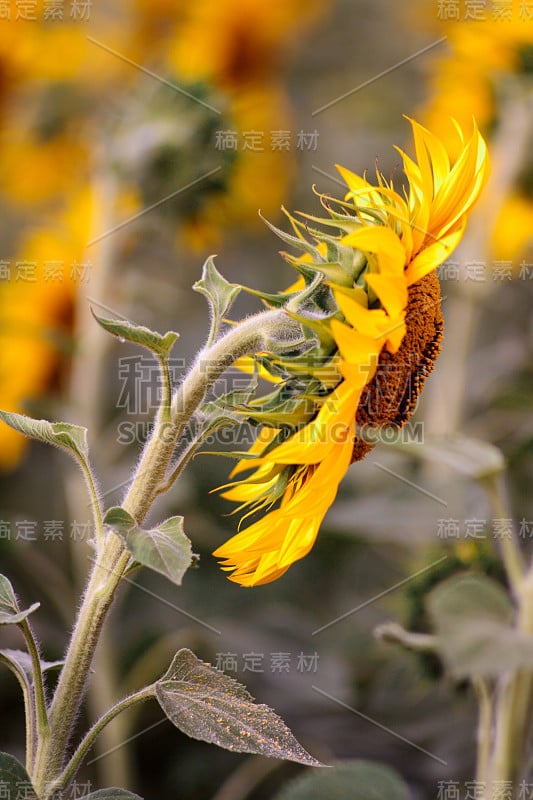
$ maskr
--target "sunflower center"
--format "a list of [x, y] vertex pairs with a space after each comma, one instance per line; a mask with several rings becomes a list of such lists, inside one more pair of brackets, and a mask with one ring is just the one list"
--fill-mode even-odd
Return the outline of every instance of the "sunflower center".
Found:
[[[439, 353], [443, 332], [443, 319], [440, 304], [440, 286], [435, 270], [409, 287], [406, 314], [406, 333], [397, 352], [393, 354], [385, 350], [381, 351], [375, 376], [362, 393], [356, 416], [357, 427], [374, 426], [395, 426], [400, 429], [410, 418], [416, 407], [419, 395]], [[355, 438], [351, 463], [361, 460], [374, 446], [360, 438]]]

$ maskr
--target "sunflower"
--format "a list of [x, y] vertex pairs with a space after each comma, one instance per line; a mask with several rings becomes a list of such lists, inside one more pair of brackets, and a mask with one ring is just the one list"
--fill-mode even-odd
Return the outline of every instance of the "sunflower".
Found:
[[[247, 587], [273, 581], [311, 550], [323, 519], [351, 462], [361, 459], [372, 447], [364, 436], [364, 425], [404, 425], [415, 408], [417, 397], [439, 351], [443, 328], [439, 286], [435, 270], [458, 244], [464, 232], [467, 216], [479, 195], [488, 173], [487, 148], [475, 125], [469, 138], [457, 127], [461, 148], [454, 163], [438, 138], [411, 119], [415, 143], [416, 161], [401, 151], [409, 190], [402, 195], [379, 173], [377, 186], [339, 166], [339, 170], [349, 189], [343, 201], [321, 198], [331, 217], [321, 220], [304, 215], [305, 223], [288, 214], [297, 236], [288, 238], [307, 252], [303, 258], [288, 257], [313, 287], [319, 274], [326, 279], [319, 287], [324, 314], [311, 313], [308, 288], [301, 291], [307, 300], [298, 307], [292, 292], [284, 294], [286, 311], [314, 330], [324, 328], [322, 352], [341, 378], [329, 392], [313, 394], [316, 412], [312, 419], [294, 431], [273, 428], [252, 447], [248, 458], [239, 461], [232, 477], [253, 466], [253, 474], [230, 485], [223, 495], [249, 509], [248, 514], [268, 508], [268, 514], [238, 533], [214, 552], [230, 579]], [[310, 220], [338, 228], [341, 234], [334, 237], [309, 227]], [[283, 366], [290, 375], [290, 358], [283, 359]], [[311, 231], [315, 243], [309, 243], [304, 235]], [[301, 376], [301, 355], [297, 372]]]
[[[0, 19], [0, 102], [4, 111], [0, 128], [0, 185], [19, 225], [10, 225], [8, 247], [16, 253], [16, 260], [64, 260], [65, 265], [87, 261], [84, 250], [96, 216], [102, 201], [80, 202], [88, 184], [98, 183], [104, 171], [117, 186], [117, 207], [103, 225], [110, 229], [126, 208], [124, 219], [166, 196], [178, 185], [187, 185], [221, 161], [224, 176], [198, 182], [198, 194], [187, 193], [187, 204], [166, 202], [165, 207], [179, 222], [178, 230], [192, 246], [203, 248], [233, 226], [257, 225], [257, 184], [268, 188], [262, 195], [263, 210], [274, 215], [286, 195], [295, 154], [263, 144], [259, 152], [241, 147], [237, 158], [206, 146], [204, 137], [214, 138], [214, 122], [225, 128], [227, 117], [198, 116], [199, 104], [188, 103], [178, 109], [175, 91], [160, 94], [132, 67], [132, 63], [146, 66], [172, 84], [186, 81], [195, 97], [216, 93], [216, 105], [230, 108], [231, 125], [240, 133], [290, 129], [290, 111], [283, 78], [284, 64], [296, 37], [317, 18], [324, 4], [295, 0], [273, 7], [258, 0], [233, 0], [224, 4], [203, 0], [189, 6], [168, 0], [137, 0], [132, 4], [122, 4], [118, 16], [96, 22], [93, 39], [75, 19], [37, 19], [30, 25]], [[7, 277], [0, 273], [0, 386], [6, 408], [19, 412], [38, 404], [62, 370], [65, 358], [57, 344], [71, 334], [69, 326], [82, 293], [78, 280], [46, 280], [40, 274], [31, 284]], [[17, 467], [26, 439], [3, 425], [0, 431], [0, 472]], [[117, 90], [132, 103], [125, 128], [112, 122]], [[172, 131], [150, 148], [143, 133], [147, 131]], [[10, 238], [17, 227], [23, 232], [16, 238]], [[103, 128], [107, 134], [103, 137], [94, 134]], [[86, 216], [75, 218], [72, 209]]]
[[[436, 55], [428, 64], [428, 98], [420, 112], [425, 123], [440, 135], [448, 148], [458, 147], [451, 128], [443, 123], [452, 114], [461, 126], [468, 125], [474, 115], [484, 135], [497, 141], [506, 119], [520, 118], [516, 108], [517, 103], [526, 106], [531, 77], [533, 50], [533, 17], [527, 3], [516, 3], [505, 19], [487, 13], [486, 19], [472, 20], [461, 19], [441, 21], [435, 27], [435, 15], [427, 19], [426, 27], [446, 36], [446, 49]], [[523, 158], [513, 184], [506, 181], [506, 191], [498, 194], [501, 206], [489, 243], [489, 255], [496, 259], [513, 261], [513, 275], [518, 276], [520, 259], [529, 260], [531, 252], [531, 222], [533, 215], [530, 180], [531, 170], [531, 159], [528, 152]], [[427, 4], [420, 4], [411, 20], [416, 25]], [[506, 135], [503, 151], [507, 154], [515, 152]], [[503, 174], [513, 173], [506, 162], [503, 166]]]

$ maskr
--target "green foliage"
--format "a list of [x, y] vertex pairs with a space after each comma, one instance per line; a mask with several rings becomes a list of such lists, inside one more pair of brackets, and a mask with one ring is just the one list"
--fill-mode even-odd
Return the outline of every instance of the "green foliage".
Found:
[[256, 704], [246, 688], [211, 665], [200, 660], [189, 650], [184, 648], [177, 652], [167, 672], [156, 684], [156, 696], [164, 712], [173, 724], [190, 737], [211, 743], [232, 751], [258, 754], [270, 757], [286, 759], [310, 766], [323, 766], [304, 750], [283, 722], [268, 706]]
[[0, 784], [5, 797], [10, 798], [24, 797], [27, 800], [37, 800], [37, 796], [33, 790], [30, 778], [27, 772], [17, 759], [6, 753], [0, 753]]
[[428, 596], [427, 605], [439, 642], [439, 649], [446, 666], [456, 678], [475, 677], [495, 677], [506, 671], [533, 665], [533, 637], [526, 636], [513, 627], [514, 610], [509, 598], [501, 586], [484, 575], [457, 575], [439, 585]]
[[159, 359], [164, 360], [168, 359], [171, 349], [179, 337], [178, 333], [174, 331], [169, 331], [163, 335], [153, 331], [147, 327], [138, 325], [128, 320], [117, 319], [117, 320], [104, 318], [99, 316], [92, 309], [92, 314], [99, 325], [107, 331], [121, 340], [126, 340], [144, 347], [148, 349], [156, 355]]
[[[409, 631], [427, 633], [434, 628], [428, 613], [427, 598], [432, 589], [453, 576], [464, 573], [467, 568], [470, 574], [484, 574], [505, 586], [505, 572], [500, 559], [492, 547], [484, 540], [468, 541], [468, 547], [463, 549], [459, 546], [452, 549], [446, 547], [447, 557], [442, 559], [429, 570], [425, 571], [407, 584], [405, 588], [405, 598], [407, 605], [407, 613], [405, 619], [405, 628]], [[443, 663], [437, 652], [418, 651], [418, 659], [423, 667], [424, 673], [433, 679], [443, 674]], [[433, 561], [433, 553], [436, 560], [442, 549], [437, 549], [428, 555], [428, 560]]]
[[0, 575], [0, 624], [18, 624], [28, 617], [32, 613], [39, 608], [40, 603], [33, 603], [26, 611], [19, 608], [18, 602], [11, 583], [4, 575]]
[[176, 585], [181, 585], [183, 577], [193, 561], [191, 543], [183, 530], [183, 517], [178, 516], [172, 517], [161, 523], [156, 528], [149, 530], [141, 529], [130, 514], [120, 507], [113, 507], [107, 511], [104, 517], [104, 524], [110, 527], [122, 537], [129, 551], [138, 563], [151, 569], [165, 576]]
[[0, 411], [0, 419], [13, 429], [33, 439], [56, 446], [68, 452], [75, 457], [86, 468], [88, 457], [87, 428], [61, 422], [52, 423], [45, 420], [37, 420], [14, 412]]
[[[26, 651], [8, 649], [4, 649], [0, 651], [0, 661], [3, 661], [18, 676], [26, 676], [30, 681], [33, 680], [33, 664], [30, 656]], [[42, 672], [55, 669], [62, 667], [63, 661], [56, 661], [52, 662], [42, 661], [40, 663]]]
[[385, 765], [361, 760], [335, 763], [328, 771], [311, 772], [293, 781], [276, 796], [276, 800], [407, 800], [409, 796], [408, 788], [394, 771]]
[[481, 480], [500, 473], [505, 469], [505, 462], [502, 452], [495, 446], [487, 442], [457, 434], [439, 438], [426, 437], [423, 448], [417, 442], [401, 442], [393, 443], [392, 446], [409, 454], [445, 465], [457, 472], [473, 479]]

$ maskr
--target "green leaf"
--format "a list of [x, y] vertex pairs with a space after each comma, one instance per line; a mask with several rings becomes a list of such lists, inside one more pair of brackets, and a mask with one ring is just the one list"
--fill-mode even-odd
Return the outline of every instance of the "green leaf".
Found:
[[275, 800], [409, 800], [409, 790], [397, 773], [388, 766], [364, 760], [339, 762], [326, 771], [312, 771], [292, 781], [277, 795]]
[[21, 611], [11, 583], [5, 576], [0, 574], [0, 624], [17, 624], [21, 622], [32, 613], [39, 608], [40, 603], [35, 603], [26, 610]]
[[107, 788], [95, 792], [85, 796], [87, 800], [142, 800], [142, 798], [138, 795], [126, 790], [118, 788]]
[[[30, 697], [31, 687], [33, 683], [33, 664], [30, 655], [25, 651], [5, 649], [0, 651], [0, 664], [4, 664], [14, 675], [18, 681], [27, 699]], [[41, 661], [40, 663], [42, 672], [61, 666], [63, 661], [53, 662], [47, 662]]]
[[105, 525], [112, 528], [122, 535], [126, 535], [134, 528], [138, 526], [135, 520], [126, 510], [121, 507], [112, 507], [105, 512], [103, 521]]
[[0, 753], [0, 785], [2, 788], [3, 796], [12, 800], [23, 797], [27, 800], [37, 800], [37, 796], [33, 790], [30, 778], [25, 769], [19, 761], [9, 754], [5, 753]]
[[228, 282], [218, 271], [215, 266], [213, 256], [209, 256], [204, 263], [202, 273], [202, 278], [193, 285], [193, 289], [206, 297], [210, 306], [212, 315], [211, 329], [208, 343], [212, 343], [218, 334], [224, 316], [227, 312], [241, 290], [240, 286]]
[[439, 650], [445, 663], [452, 674], [458, 679], [474, 676], [497, 676], [506, 671], [533, 665], [533, 637], [525, 635], [512, 626], [514, 611], [510, 600], [500, 585], [483, 575], [459, 575], [441, 583], [428, 595], [427, 605], [438, 639]]
[[129, 551], [137, 562], [163, 575], [177, 585], [181, 585], [183, 577], [193, 561], [191, 543], [183, 530], [183, 517], [176, 516], [168, 519], [152, 530], [144, 530], [137, 526], [135, 521], [128, 512], [121, 508], [116, 507], [108, 510], [104, 518], [104, 523], [115, 530], [124, 540]]
[[61, 448], [74, 455], [77, 459], [85, 464], [88, 458], [87, 428], [60, 422], [52, 423], [45, 420], [37, 420], [20, 414], [0, 410], [0, 419], [13, 429], [29, 437]]
[[423, 446], [415, 442], [395, 443], [391, 445], [412, 455], [443, 464], [460, 473], [477, 480], [481, 480], [492, 475], [501, 473], [505, 468], [505, 463], [503, 455], [499, 449], [493, 445], [484, 441], [459, 435], [453, 435], [445, 437], [425, 439]]
[[243, 686], [211, 665], [200, 660], [189, 650], [184, 648], [176, 654], [167, 672], [156, 684], [156, 696], [165, 714], [173, 724], [190, 737], [211, 743], [232, 751], [258, 754], [270, 757], [286, 759], [310, 766], [323, 766], [305, 751], [282, 721], [268, 706], [256, 704], [253, 698]]
[[[29, 680], [33, 681], [33, 664], [30, 656], [26, 651], [18, 650], [4, 649], [0, 651], [0, 660], [4, 662], [7, 666], [11, 667], [17, 675], [24, 674]], [[56, 669], [62, 666], [64, 662], [60, 661], [49, 662], [41, 661], [41, 669], [43, 673], [49, 670]]]
[[29, 677], [26, 670], [27, 666], [26, 659], [29, 659], [31, 669], [31, 659], [28, 654], [21, 651], [0, 650], [0, 663], [3, 663], [14, 675], [18, 681], [27, 699], [30, 697], [31, 687], [31, 680], [33, 673], [32, 669]]
[[179, 337], [178, 333], [174, 331], [169, 331], [163, 335], [153, 331], [146, 327], [138, 325], [128, 320], [119, 320], [103, 318], [99, 316], [91, 309], [93, 315], [96, 321], [108, 332], [122, 340], [126, 340], [145, 347], [153, 352], [161, 359], [165, 360], [169, 357], [171, 349]]

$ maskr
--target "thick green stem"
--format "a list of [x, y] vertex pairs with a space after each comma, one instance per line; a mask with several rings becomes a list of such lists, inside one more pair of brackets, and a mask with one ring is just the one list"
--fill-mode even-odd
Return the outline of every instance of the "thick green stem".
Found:
[[[267, 311], [247, 319], [231, 330], [210, 347], [202, 351], [181, 385], [174, 394], [171, 405], [171, 421], [167, 422], [159, 416], [150, 438], [147, 442], [132, 482], [121, 505], [141, 524], [165, 480], [165, 476], [176, 445], [189, 420], [204, 398], [207, 391], [235, 360], [246, 354], [256, 352], [263, 347], [273, 333], [291, 339], [301, 328], [282, 311]], [[117, 588], [131, 558], [122, 540], [110, 530], [99, 552], [92, 571], [73, 632], [50, 710], [50, 736], [40, 738], [32, 778], [37, 793], [42, 794], [45, 786], [56, 778], [63, 766], [72, 729], [85, 692], [90, 668], [103, 624]]]
[[123, 572], [129, 560], [129, 555], [124, 553], [121, 540], [111, 533], [94, 565], [76, 624], [72, 635], [49, 714], [50, 736], [40, 737], [33, 775], [33, 783], [38, 794], [42, 794], [45, 786], [55, 777], [62, 767], [71, 733], [85, 690], [91, 664], [104, 620]]
[[61, 774], [54, 783], [47, 788], [47, 794], [52, 795], [56, 792], [66, 788], [75, 776], [84, 758], [94, 743], [95, 739], [110, 722], [122, 712], [136, 704], [140, 703], [155, 696], [154, 684], [130, 695], [116, 704], [103, 715], [92, 727], [87, 733], [78, 747], [67, 765]]
[[[89, 431], [93, 441], [103, 441], [106, 437], [104, 430], [104, 398], [106, 394], [106, 378], [107, 358], [112, 345], [112, 337], [103, 335], [91, 312], [90, 295], [93, 303], [113, 296], [117, 247], [120, 247], [120, 237], [110, 236], [99, 241], [96, 254], [92, 254], [98, 265], [86, 287], [80, 284], [76, 296], [75, 324], [74, 339], [78, 344], [72, 359], [69, 394], [71, 409], [77, 420], [82, 420]], [[90, 495], [95, 539], [99, 553], [104, 541], [103, 514], [95, 480], [92, 472], [81, 477], [76, 473], [67, 474], [66, 489], [71, 519], [84, 519], [87, 512], [87, 489]], [[105, 633], [110, 629], [103, 628], [104, 641], [100, 640], [92, 666], [94, 678], [88, 687], [88, 710], [91, 720], [101, 718], [119, 694], [114, 679], [114, 672], [106, 661]], [[95, 170], [93, 185], [94, 201], [90, 240], [98, 238], [101, 231], [110, 228], [115, 215], [118, 193], [117, 176], [105, 168]], [[95, 554], [91, 543], [86, 540], [69, 539], [73, 576], [72, 587], [74, 596], [87, 584], [87, 573]], [[117, 751], [119, 755], [100, 761], [97, 779], [105, 786], [130, 786], [127, 771], [115, 767], [124, 766], [127, 748]], [[106, 750], [113, 749], [118, 742], [109, 740], [109, 732], [113, 733], [118, 726], [108, 726], [96, 744]], [[97, 455], [100, 468], [108, 465], [109, 449]], [[76, 608], [75, 602], [71, 602], [66, 608]], [[69, 613], [67, 625], [71, 626], [71, 617]], [[100, 476], [105, 479], [105, 472]]]

